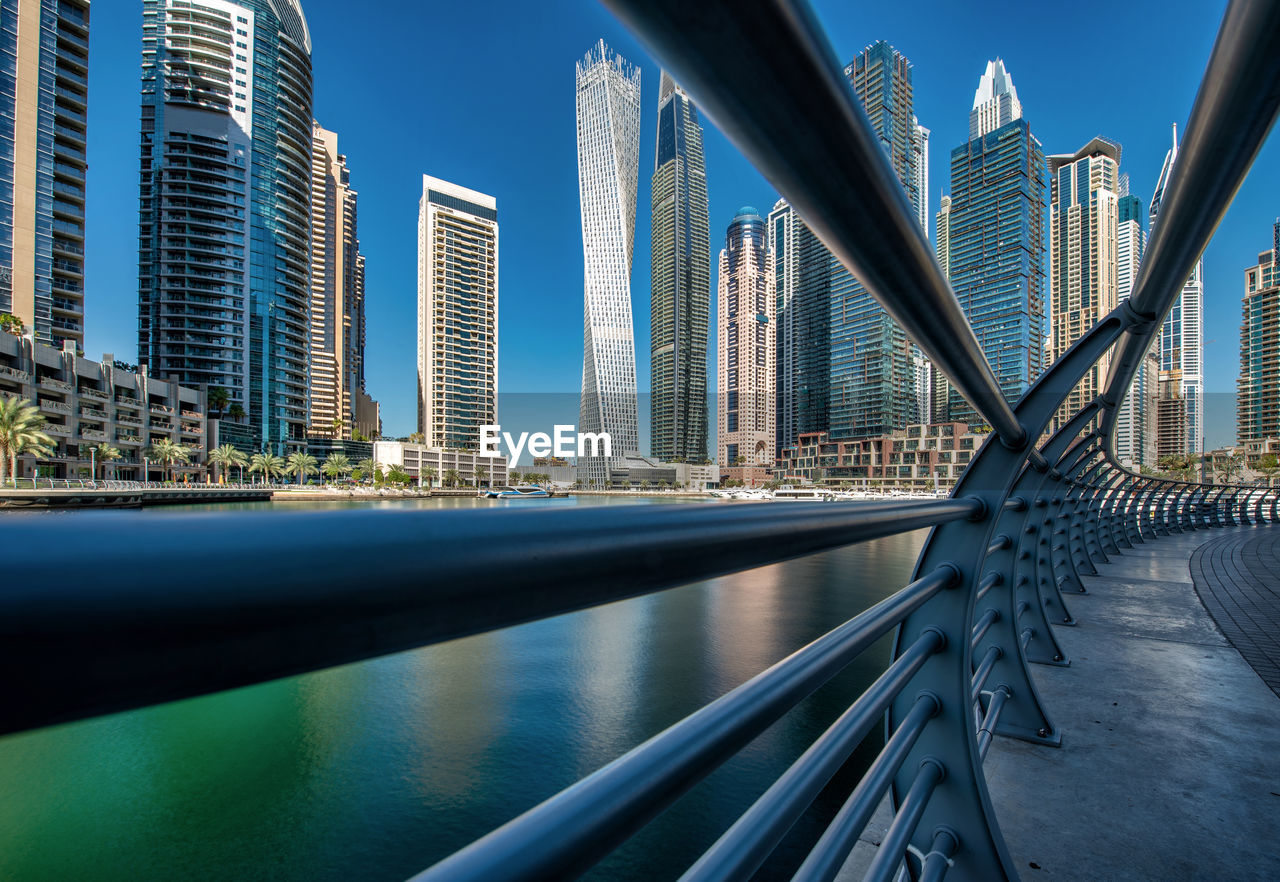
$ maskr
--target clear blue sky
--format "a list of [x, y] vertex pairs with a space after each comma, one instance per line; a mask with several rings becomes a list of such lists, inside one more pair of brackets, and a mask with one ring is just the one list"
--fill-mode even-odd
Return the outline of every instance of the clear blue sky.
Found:
[[[416, 216], [423, 172], [497, 196], [500, 222], [500, 391], [577, 393], [581, 373], [582, 266], [574, 125], [574, 62], [600, 37], [642, 68], [643, 104], [636, 254], [632, 283], [640, 387], [648, 387], [649, 179], [652, 172], [658, 67], [600, 5], [588, 2], [440, 4], [400, 0], [302, 0], [313, 38], [316, 118], [337, 133], [359, 195], [359, 232], [367, 263], [367, 388], [382, 404], [386, 434], [408, 434], [415, 418]], [[1078, 3], [1071, 7], [1030, 3], [854, 3], [821, 0], [816, 6], [841, 64], [875, 39], [886, 39], [913, 61], [916, 115], [931, 131], [930, 212], [948, 185], [949, 151], [966, 140], [968, 110], [987, 59], [1004, 57], [1029, 121], [1048, 154], [1073, 152], [1098, 133], [1119, 141], [1134, 193], [1148, 201], [1169, 141], [1170, 123], [1184, 124], [1226, 2]], [[91, 35], [86, 350], [136, 358], [138, 139], [141, 2], [111, 0], [94, 4]], [[1211, 394], [1235, 391], [1243, 272], [1271, 242], [1271, 225], [1280, 211], [1280, 145], [1272, 137], [1206, 254], [1206, 388]], [[743, 203], [768, 211], [776, 193], [705, 120], [713, 253], [722, 246], [724, 228]], [[1210, 447], [1225, 430], [1210, 425]]]

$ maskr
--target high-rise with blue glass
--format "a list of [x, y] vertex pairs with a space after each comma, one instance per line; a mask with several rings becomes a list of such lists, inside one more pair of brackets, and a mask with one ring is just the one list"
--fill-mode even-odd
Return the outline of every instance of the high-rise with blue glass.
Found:
[[697, 110], [686, 94], [664, 70], [660, 83], [655, 168], [651, 181], [651, 452], [657, 459], [670, 462], [704, 462], [707, 458], [707, 350], [710, 303], [710, 257], [708, 203], [702, 133]]
[[833, 275], [844, 269], [787, 201], [781, 198], [768, 215], [768, 247], [773, 258], [776, 298], [776, 444], [778, 452], [797, 443], [800, 434], [829, 431], [831, 284]]
[[[829, 431], [834, 440], [884, 435], [911, 422], [917, 413], [915, 349], [901, 328], [844, 267], [833, 261], [829, 297], [830, 377], [828, 393]], [[866, 47], [845, 69], [846, 76], [859, 98], [897, 176], [922, 223], [926, 213], [919, 164], [926, 152], [923, 131], [913, 113], [912, 66], [908, 60], [883, 40]]]
[[[1045, 292], [1044, 261], [1045, 161], [1043, 151], [1025, 119], [1013, 82], [1000, 59], [988, 63], [978, 87], [970, 114], [969, 141], [951, 151], [951, 192], [947, 220], [946, 269], [954, 290], [1007, 400], [1014, 404], [1040, 375], [1045, 322]], [[977, 415], [954, 391], [949, 394], [947, 419], [974, 421]]]
[[221, 428], [244, 446], [281, 454], [303, 446], [308, 422], [308, 350], [310, 287], [312, 124], [311, 42], [298, 0], [144, 0], [139, 251], [139, 360], [156, 376], [176, 378], [182, 385], [224, 387], [244, 421]]
[[0, 0], [0, 312], [13, 314], [39, 342], [84, 350], [84, 248], [89, 0]]

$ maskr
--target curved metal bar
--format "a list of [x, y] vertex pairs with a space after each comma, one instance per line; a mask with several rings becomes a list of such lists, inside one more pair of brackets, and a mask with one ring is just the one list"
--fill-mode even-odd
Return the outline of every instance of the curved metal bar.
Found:
[[531, 880], [571, 878], [589, 868], [836, 673], [909, 614], [957, 582], [955, 568], [941, 567], [744, 683], [565, 790], [412, 878], [418, 882], [444, 882], [450, 880]]
[[[65, 527], [57, 518], [18, 516], [6, 520], [5, 537], [11, 548], [60, 547], [63, 566], [96, 575], [92, 581], [47, 579], [45, 561], [20, 554], [8, 562], [0, 590], [0, 676], [8, 685], [8, 699], [0, 708], [0, 734], [225, 689], [372, 657], [584, 608], [859, 541], [971, 516], [985, 507], [977, 500], [842, 505], [794, 503], [783, 518], [771, 503], [718, 506], [639, 506], [615, 509], [607, 519], [587, 508], [521, 512], [316, 511], [279, 514], [191, 515], [165, 522], [165, 540], [148, 548], [148, 566], [158, 573], [183, 573], [182, 590], [137, 575], [137, 537], [155, 530], [155, 519], [144, 514], [87, 512], [77, 516], [82, 530], [70, 547], [63, 540]], [[238, 553], [211, 556], [193, 568], [189, 549], [209, 547], [211, 540]], [[362, 554], [340, 554], [335, 537]], [[378, 579], [368, 579], [369, 559], [378, 561]]]
[[1270, 0], [1233, 0], [1226, 10], [1179, 149], [1178, 156], [1127, 305], [1138, 323], [1123, 337], [1113, 358], [1104, 398], [1117, 407], [1103, 414], [1104, 436], [1113, 437], [1119, 402], [1130, 386], [1152, 338], [1212, 236], [1260, 150], [1280, 111], [1280, 54], [1274, 50], [1280, 43], [1280, 5]]
[[601, 0], [637, 36], [724, 133], [797, 210], [811, 228], [944, 373], [1007, 445], [1019, 449], [1029, 438], [1004, 397], [979, 344], [922, 231], [903, 188], [812, 11], [800, 0], [772, 0], [752, 4], [749, 16], [733, 0]]

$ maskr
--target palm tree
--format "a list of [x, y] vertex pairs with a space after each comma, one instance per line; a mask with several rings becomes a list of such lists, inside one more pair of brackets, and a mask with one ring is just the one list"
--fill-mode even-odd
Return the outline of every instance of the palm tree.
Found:
[[224, 388], [216, 386], [211, 386], [207, 392], [207, 406], [211, 412], [216, 412], [220, 418], [230, 402], [230, 394], [228, 390]]
[[321, 468], [322, 473], [331, 479], [334, 479], [346, 475], [352, 471], [352, 467], [347, 456], [341, 453], [332, 453], [326, 459]]
[[286, 459], [285, 474], [297, 474], [297, 484], [302, 485], [307, 475], [318, 473], [318, 461], [313, 455], [300, 451], [293, 451]]
[[371, 458], [366, 458], [361, 460], [356, 464], [356, 468], [361, 474], [361, 479], [367, 477], [372, 481], [375, 470], [378, 468], [376, 461]]
[[162, 463], [162, 468], [171, 467], [171, 480], [177, 480], [173, 470], [177, 463], [189, 462], [191, 450], [186, 447], [169, 439], [161, 439], [150, 446], [149, 457]]
[[106, 480], [106, 473], [107, 463], [122, 458], [122, 452], [117, 448], [109, 445], [104, 442], [97, 445], [95, 449], [96, 462], [102, 465], [103, 469], [103, 480]]
[[246, 414], [242, 406], [238, 402], [230, 405], [227, 411], [227, 416], [238, 422], [247, 415]]
[[475, 470], [475, 479], [477, 488], [481, 487], [484, 482], [489, 478], [489, 470], [484, 466], [477, 466]]
[[445, 471], [443, 478], [443, 483], [445, 487], [454, 487], [459, 483], [460, 479], [459, 472], [455, 469], [449, 469]]
[[210, 464], [220, 467], [221, 477], [225, 479], [227, 475], [227, 470], [232, 466], [240, 466], [242, 470], [244, 466], [249, 462], [244, 453], [240, 451], [230, 444], [223, 444], [210, 452], [208, 459]]
[[433, 483], [437, 475], [437, 470], [433, 467], [427, 466], [420, 469], [420, 476], [429, 488]]
[[1229, 454], [1218, 466], [1218, 473], [1222, 478], [1224, 483], [1230, 483], [1234, 477], [1241, 475], [1243, 471], [1243, 457], [1239, 454]]
[[53, 447], [54, 440], [42, 430], [45, 420], [43, 416], [30, 400], [13, 397], [0, 399], [0, 483], [6, 476], [6, 470], [11, 466], [16, 488], [17, 464], [17, 455], [26, 450], [43, 452]]
[[1267, 481], [1268, 486], [1270, 486], [1274, 478], [1280, 471], [1280, 464], [1275, 454], [1266, 454], [1259, 459], [1255, 465], [1255, 470], [1261, 474]]
[[285, 460], [279, 455], [258, 453], [253, 455], [250, 459], [248, 469], [251, 473], [262, 473], [264, 482], [270, 482], [272, 478], [285, 474]]

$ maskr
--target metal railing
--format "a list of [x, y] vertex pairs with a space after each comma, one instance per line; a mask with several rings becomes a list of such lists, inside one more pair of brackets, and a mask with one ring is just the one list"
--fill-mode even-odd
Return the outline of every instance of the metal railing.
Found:
[[[748, 16], [726, 0], [605, 0], [950, 378], [995, 432], [975, 456], [950, 499], [922, 502], [622, 508], [614, 511], [330, 512], [176, 519], [150, 553], [158, 571], [185, 564], [193, 547], [237, 547], [238, 555], [210, 557], [185, 578], [183, 592], [157, 592], [134, 577], [136, 519], [87, 515], [64, 571], [95, 573], [91, 588], [70, 578], [50, 587], [18, 556], [0, 593], [0, 675], [9, 686], [0, 732], [12, 732], [273, 679], [514, 625], [911, 529], [933, 527], [909, 585], [564, 791], [415, 877], [426, 881], [570, 878], [595, 864], [885, 634], [896, 634], [891, 665], [689, 870], [686, 880], [749, 878], [871, 729], [885, 719], [887, 741], [795, 875], [800, 880], [832, 880], [887, 793], [896, 812], [865, 878], [889, 881], [905, 866], [913, 879], [1017, 879], [981, 770], [995, 734], [1055, 746], [1061, 738], [1028, 673], [1030, 663], [1066, 664], [1052, 627], [1074, 622], [1066, 602], [1109, 556], [1167, 533], [1277, 520], [1277, 493], [1243, 485], [1210, 486], [1130, 472], [1112, 454], [1115, 412], [1138, 363], [1274, 123], [1280, 99], [1280, 3], [1233, 0], [1224, 18], [1134, 294], [1053, 364], [1014, 408], [1007, 403], [815, 18], [799, 1], [756, 4]], [[1104, 393], [1048, 430], [1077, 381], [1114, 347], [1115, 365]], [[67, 525], [30, 518], [5, 525], [13, 547], [36, 547]], [[361, 555], [333, 555], [335, 541], [363, 550]], [[380, 562], [377, 580], [366, 578], [369, 559]]]

